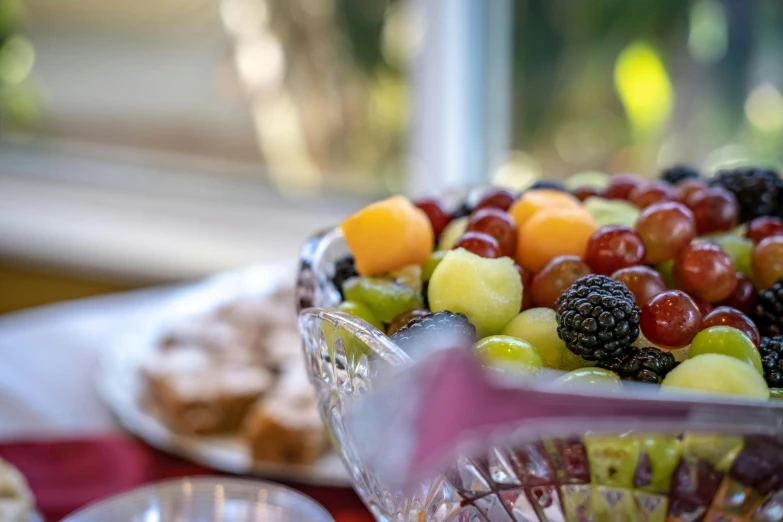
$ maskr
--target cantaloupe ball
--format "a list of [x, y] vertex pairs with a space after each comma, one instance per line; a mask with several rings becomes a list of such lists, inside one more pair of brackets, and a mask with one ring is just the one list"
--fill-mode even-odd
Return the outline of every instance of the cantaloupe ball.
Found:
[[527, 191], [510, 207], [508, 212], [512, 217], [517, 225], [518, 231], [524, 225], [527, 220], [540, 211], [549, 209], [564, 208], [580, 208], [581, 204], [578, 199], [571, 195], [561, 191], [546, 189], [535, 189]]
[[564, 255], [574, 255], [584, 258], [589, 238], [598, 229], [591, 215], [585, 209], [579, 208], [561, 208], [542, 210], [527, 220], [519, 231], [516, 258], [517, 263], [534, 273], [539, 271], [553, 258]]
[[403, 196], [396, 196], [369, 205], [346, 219], [340, 226], [346, 242], [355, 259], [356, 267], [359, 274], [365, 276], [379, 274], [402, 268], [408, 265], [425, 265], [433, 250], [434, 236], [428, 216]]

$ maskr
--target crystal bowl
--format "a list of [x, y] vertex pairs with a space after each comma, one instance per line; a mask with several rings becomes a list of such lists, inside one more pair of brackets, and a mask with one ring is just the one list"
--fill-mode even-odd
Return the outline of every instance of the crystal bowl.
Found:
[[[508, 522], [515, 521], [620, 522], [764, 522], [783, 521], [783, 435], [737, 435], [733, 433], [673, 433], [670, 427], [652, 431], [653, 435], [629, 433], [598, 437], [589, 435], [555, 437], [531, 443], [490, 448], [482, 458], [460, 457], [444, 474], [420, 484], [413, 492], [393, 487], [360, 456], [359, 445], [346, 420], [351, 404], [366, 395], [384, 368], [411, 364], [411, 359], [384, 334], [356, 317], [328, 309], [340, 303], [340, 294], [331, 282], [336, 261], [349, 253], [340, 231], [335, 229], [313, 235], [302, 248], [297, 286], [299, 324], [312, 382], [318, 391], [322, 418], [361, 498], [379, 521], [417, 522], [434, 521], [475, 521]], [[395, 420], [389, 411], [389, 423]], [[396, 448], [387, 448], [392, 456]]]

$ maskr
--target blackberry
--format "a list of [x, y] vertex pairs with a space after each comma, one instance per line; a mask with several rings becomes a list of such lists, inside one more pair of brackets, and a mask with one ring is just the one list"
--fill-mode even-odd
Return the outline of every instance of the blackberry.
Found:
[[783, 335], [779, 335], [772, 337], [762, 337], [759, 348], [765, 379], [769, 387], [774, 388], [783, 388]]
[[568, 192], [563, 182], [558, 180], [547, 179], [543, 180], [538, 180], [528, 187], [528, 190], [546, 189], [560, 191], [564, 192]]
[[762, 334], [769, 335], [779, 335], [783, 334], [783, 278], [782, 278], [769, 288], [763, 290], [757, 295], [755, 307], [755, 315], [756, 323]]
[[358, 275], [355, 265], [355, 261], [352, 255], [348, 255], [334, 262], [334, 274], [331, 279], [334, 286], [340, 293], [344, 300], [343, 285], [346, 280]]
[[579, 279], [558, 298], [557, 309], [558, 336], [565, 342], [568, 349], [574, 353], [589, 361], [603, 361], [622, 356], [630, 350], [632, 344], [639, 335], [639, 316], [640, 312], [630, 291], [621, 283], [603, 275], [589, 275]]
[[617, 373], [622, 379], [646, 383], [659, 384], [663, 379], [677, 364], [673, 355], [653, 347], [646, 347], [640, 348], [632, 347], [629, 351], [619, 356], [600, 362], [599, 366]]
[[466, 201], [462, 201], [458, 206], [452, 213], [451, 216], [452, 220], [471, 215], [472, 210], [472, 206]]
[[750, 167], [719, 171], [709, 183], [713, 186], [720, 186], [733, 193], [737, 199], [740, 211], [739, 220], [742, 224], [757, 217], [769, 215], [781, 216], [783, 197], [783, 181], [775, 170]]
[[660, 177], [661, 180], [670, 184], [675, 185], [687, 179], [696, 179], [700, 178], [700, 173], [693, 167], [681, 164], [662, 170]]
[[439, 312], [429, 314], [422, 317], [415, 317], [393, 334], [390, 338], [411, 357], [417, 359], [436, 350], [458, 346], [471, 346], [478, 340], [475, 326], [470, 323], [465, 315], [444, 310]]

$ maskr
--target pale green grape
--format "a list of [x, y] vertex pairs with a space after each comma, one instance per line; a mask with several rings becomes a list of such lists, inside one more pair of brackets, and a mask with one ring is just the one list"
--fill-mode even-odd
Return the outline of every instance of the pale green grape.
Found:
[[437, 246], [437, 250], [443, 250], [447, 251], [452, 249], [457, 240], [464, 234], [467, 228], [469, 218], [466, 215], [465, 217], [454, 219], [445, 227], [440, 236]]
[[763, 376], [763, 369], [759, 352], [751, 340], [741, 331], [735, 328], [727, 326], [714, 326], [705, 329], [698, 333], [691, 342], [689, 353], [690, 358], [709, 353], [716, 353], [731, 356], [745, 362], [758, 371]]
[[473, 348], [485, 365], [502, 371], [514, 373], [534, 373], [540, 371], [544, 366], [541, 356], [530, 343], [507, 335], [494, 335], [480, 340]]
[[564, 342], [558, 337], [557, 330], [556, 312], [549, 308], [531, 308], [522, 312], [515, 317], [507, 324], [502, 333], [528, 342], [533, 345], [541, 357], [546, 367], [567, 371], [588, 366], [591, 364], [568, 350]]
[[618, 375], [606, 369], [589, 367], [574, 370], [558, 378], [553, 382], [559, 387], [568, 389], [573, 388], [584, 389], [592, 387], [599, 387], [604, 390], [618, 390], [622, 388], [622, 384]]

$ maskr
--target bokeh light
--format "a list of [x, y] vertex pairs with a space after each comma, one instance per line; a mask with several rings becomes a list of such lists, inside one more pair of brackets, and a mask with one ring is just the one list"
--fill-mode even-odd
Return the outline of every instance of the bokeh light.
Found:
[[492, 184], [508, 188], [514, 190], [523, 190], [532, 184], [541, 177], [541, 165], [537, 160], [525, 152], [516, 150], [510, 153], [508, 157], [495, 171], [491, 179]]
[[424, 26], [422, 13], [417, 9], [417, 5], [412, 0], [404, 0], [389, 6], [386, 11], [381, 39], [381, 47], [384, 58], [388, 63], [398, 67], [404, 67], [410, 63], [420, 47], [424, 36]]
[[617, 59], [614, 71], [615, 86], [627, 114], [633, 130], [638, 139], [643, 139], [646, 135], [659, 129], [669, 118], [674, 102], [674, 93], [667, 73], [657, 52], [647, 43], [637, 41], [630, 44], [622, 50]]
[[271, 90], [277, 88], [282, 82], [285, 69], [285, 57], [282, 46], [277, 37], [270, 33], [262, 32], [255, 39], [238, 42], [235, 52], [236, 65], [243, 83], [251, 90]]
[[690, 20], [688, 42], [688, 49], [695, 61], [702, 63], [710, 63], [717, 62], [726, 55], [728, 44], [728, 30], [725, 12], [721, 4], [714, 0], [699, 0], [693, 4], [690, 14]]
[[0, 82], [7, 84], [19, 84], [27, 78], [32, 70], [35, 60], [35, 52], [33, 47], [29, 40], [20, 35], [15, 35], [8, 39], [0, 48]]
[[783, 129], [783, 97], [778, 89], [768, 81], [752, 89], [747, 99], [745, 105], [745, 114], [750, 123], [759, 130], [763, 132], [774, 132]]

